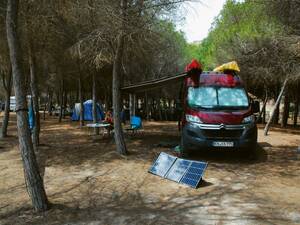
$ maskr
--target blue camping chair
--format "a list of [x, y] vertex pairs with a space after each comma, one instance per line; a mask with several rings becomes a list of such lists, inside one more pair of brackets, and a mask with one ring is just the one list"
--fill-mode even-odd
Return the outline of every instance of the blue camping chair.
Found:
[[132, 135], [133, 134], [137, 133], [137, 131], [142, 129], [142, 121], [140, 117], [136, 116], [132, 116], [130, 119], [130, 128], [125, 129], [128, 130], [132, 131]]

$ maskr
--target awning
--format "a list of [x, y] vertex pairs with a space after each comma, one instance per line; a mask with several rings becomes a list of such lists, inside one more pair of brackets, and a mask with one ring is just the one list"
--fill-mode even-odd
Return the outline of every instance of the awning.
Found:
[[160, 87], [176, 83], [179, 83], [183, 81], [185, 76], [187, 76], [188, 75], [184, 72], [185, 73], [181, 73], [174, 76], [170, 76], [143, 82], [136, 84], [129, 85], [121, 88], [121, 91], [131, 93], [135, 93], [148, 91], [153, 89], [160, 88]]

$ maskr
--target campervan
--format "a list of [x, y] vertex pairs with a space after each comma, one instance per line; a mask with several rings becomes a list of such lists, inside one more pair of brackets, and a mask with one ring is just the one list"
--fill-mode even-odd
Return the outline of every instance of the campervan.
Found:
[[188, 155], [191, 151], [195, 150], [199, 151], [206, 148], [225, 148], [254, 150], [257, 143], [257, 128], [254, 113], [259, 112], [259, 102], [250, 99], [241, 79], [236, 73], [228, 71], [226, 72], [201, 72], [185, 77], [183, 88], [182, 100], [183, 104], [182, 130], [180, 152], [183, 157]]

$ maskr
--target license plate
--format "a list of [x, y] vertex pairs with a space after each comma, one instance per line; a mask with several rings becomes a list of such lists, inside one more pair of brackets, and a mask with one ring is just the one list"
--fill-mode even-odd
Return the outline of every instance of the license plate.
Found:
[[216, 141], [211, 144], [215, 147], [233, 147], [234, 146], [234, 142], [226, 142], [220, 141]]

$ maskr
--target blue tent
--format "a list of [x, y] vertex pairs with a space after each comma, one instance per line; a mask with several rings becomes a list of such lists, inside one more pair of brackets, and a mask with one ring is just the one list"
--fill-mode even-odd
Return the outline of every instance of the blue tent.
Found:
[[[93, 105], [92, 100], [87, 100], [87, 101], [83, 103], [84, 113], [84, 120], [87, 121], [92, 121], [93, 119]], [[72, 118], [71, 116], [72, 121], [78, 121], [80, 117], [80, 103], [76, 103], [74, 109], [73, 108]], [[96, 105], [97, 121], [102, 120], [104, 120], [104, 115], [103, 111], [98, 103]]]

